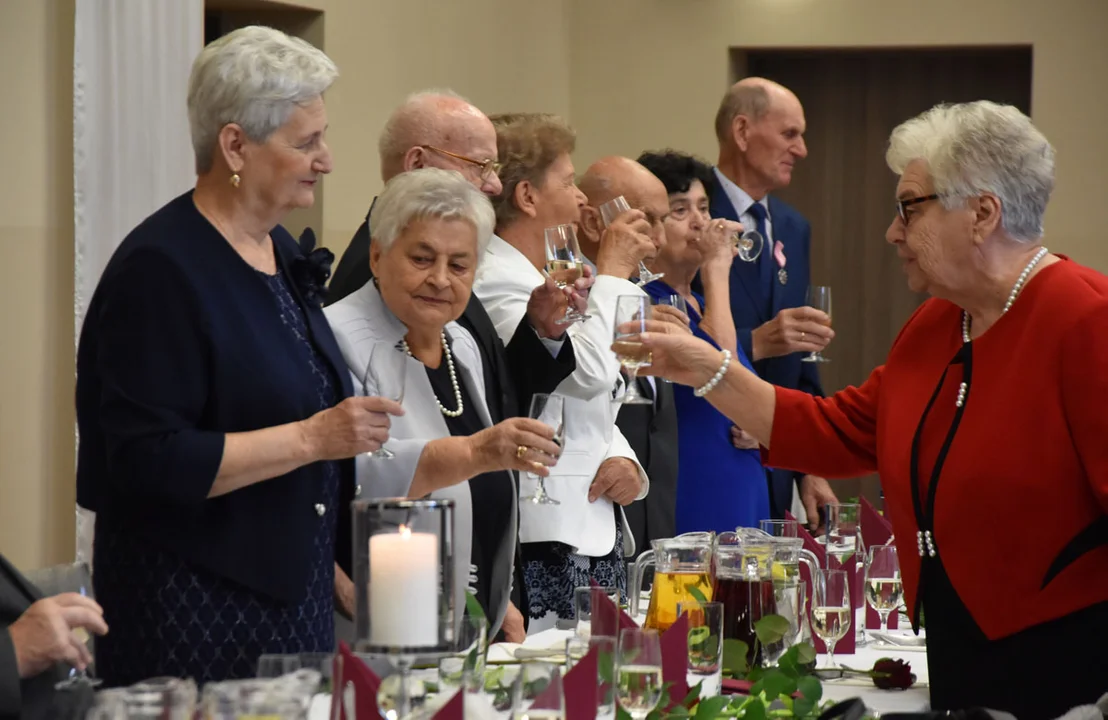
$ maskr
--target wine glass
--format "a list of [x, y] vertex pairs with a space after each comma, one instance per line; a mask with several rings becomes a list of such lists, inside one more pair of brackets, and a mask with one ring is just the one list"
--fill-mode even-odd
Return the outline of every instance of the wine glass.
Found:
[[745, 262], [753, 262], [759, 258], [765, 244], [763, 236], [756, 230], [749, 230], [741, 233], [737, 232], [733, 233], [731, 240], [732, 244], [738, 251], [738, 257]]
[[760, 529], [770, 535], [771, 537], [794, 538], [798, 537], [798, 528], [799, 524], [797, 520], [777, 519], [763, 519], [759, 521]]
[[839, 669], [834, 657], [834, 647], [838, 640], [845, 636], [851, 626], [852, 607], [847, 572], [840, 570], [820, 569], [813, 580], [813, 593], [811, 607], [811, 620], [813, 632], [826, 644], [829, 657], [829, 669]]
[[[839, 566], [845, 565], [856, 552], [860, 556], [862, 551], [860, 529], [861, 506], [856, 503], [830, 503], [825, 506], [826, 518], [826, 551], [828, 559], [833, 558]], [[838, 566], [830, 569], [840, 569]]]
[[[808, 306], [826, 313], [830, 319], [832, 310], [831, 295], [831, 288], [828, 286], [812, 286], [808, 288], [807, 301]], [[802, 358], [803, 362], [815, 362], [820, 363], [831, 361], [827, 358], [821, 355], [821, 351], [815, 351]]]
[[[366, 396], [377, 396], [386, 398], [402, 404], [404, 399], [406, 376], [410, 356], [406, 349], [406, 342], [399, 347], [377, 342], [371, 348], [362, 380], [363, 389]], [[383, 446], [368, 455], [371, 457], [385, 459], [396, 458], [394, 453]]]
[[[630, 205], [622, 195], [601, 205], [599, 209], [605, 227], [610, 226], [619, 215], [630, 210]], [[652, 273], [646, 266], [643, 260], [639, 260], [639, 276], [637, 283], [640, 287], [664, 277], [664, 273]]]
[[678, 294], [669, 294], [671, 295], [661, 297], [656, 300], [655, 304], [672, 306], [683, 313], [687, 316], [689, 315], [688, 303], [684, 297]]
[[650, 366], [653, 355], [643, 347], [640, 336], [646, 329], [646, 321], [650, 319], [652, 308], [649, 297], [642, 295], [621, 295], [617, 299], [613, 347], [622, 366], [627, 372], [629, 377], [626, 391], [621, 401], [624, 404], [653, 404], [652, 400], [641, 395], [634, 380], [639, 367]]
[[512, 720], [562, 720], [565, 716], [565, 704], [561, 670], [556, 664], [540, 662], [523, 662], [520, 667], [519, 673], [513, 685], [512, 709], [511, 716]]
[[[583, 274], [583, 265], [587, 261], [580, 249], [573, 224], [563, 224], [544, 229], [545, 258], [546, 256], [545, 272], [559, 288], [571, 287]], [[570, 303], [562, 320], [568, 323], [590, 319], [590, 315], [580, 313]]]
[[658, 705], [663, 693], [663, 675], [659, 633], [655, 630], [636, 628], [626, 628], [621, 631], [616, 661], [617, 696], [620, 706], [635, 720], [643, 720]]
[[[83, 562], [49, 569], [54, 585], [52, 595], [69, 590], [76, 584], [76, 590], [80, 595], [95, 599], [89, 566]], [[99, 686], [103, 681], [88, 674], [88, 668], [80, 670], [71, 667], [67, 678], [55, 684], [55, 690], [65, 690]], [[74, 636], [92, 650], [92, 637], [85, 628], [75, 627], [71, 631]], [[46, 587], [39, 586], [40, 590], [46, 593]]]
[[892, 545], [870, 547], [867, 555], [865, 571], [865, 587], [864, 591], [866, 600], [880, 616], [880, 626], [882, 630], [886, 629], [889, 614], [900, 606], [903, 596], [903, 590], [896, 546]]
[[[539, 420], [554, 430], [554, 442], [561, 447], [564, 443], [565, 432], [564, 399], [561, 395], [551, 394], [533, 394], [529, 414], [529, 418]], [[560, 505], [561, 503], [547, 494], [544, 483], [545, 478], [540, 475], [528, 472], [526, 476], [537, 481], [537, 490], [534, 494], [521, 497], [520, 501], [543, 505]]]

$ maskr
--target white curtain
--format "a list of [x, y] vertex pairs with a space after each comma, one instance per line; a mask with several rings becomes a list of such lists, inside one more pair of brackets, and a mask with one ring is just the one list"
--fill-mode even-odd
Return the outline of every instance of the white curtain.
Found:
[[[204, 0], [76, 0], [74, 69], [75, 315], [78, 338], [87, 307], [105, 265], [126, 234], [153, 211], [187, 189], [195, 179], [186, 110], [187, 81], [192, 62], [203, 45]], [[93, 514], [77, 508], [77, 559], [91, 562]]]

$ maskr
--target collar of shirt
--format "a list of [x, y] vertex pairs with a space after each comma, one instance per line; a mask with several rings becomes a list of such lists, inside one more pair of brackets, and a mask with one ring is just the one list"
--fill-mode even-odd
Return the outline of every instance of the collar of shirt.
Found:
[[[722, 173], [718, 168], [713, 168], [717, 179], [731, 203], [740, 217], [749, 213], [750, 208], [755, 202], [752, 197], [729, 178]], [[767, 220], [771, 219], [767, 195], [757, 202], [766, 209]]]

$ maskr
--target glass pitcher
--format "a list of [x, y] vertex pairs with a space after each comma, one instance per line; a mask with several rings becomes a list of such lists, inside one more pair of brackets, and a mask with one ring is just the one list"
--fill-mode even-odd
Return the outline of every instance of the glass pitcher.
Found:
[[774, 585], [774, 565], [775, 547], [772, 537], [758, 529], [740, 528], [734, 533], [724, 533], [719, 536], [714, 555], [714, 575], [713, 598], [723, 603], [724, 609], [723, 637], [740, 640], [748, 645], [748, 660], [752, 665], [760, 658], [760, 652], [756, 653], [754, 625], [762, 617], [776, 612]]
[[[633, 565], [629, 586], [634, 589], [641, 587], [641, 580], [647, 566], [654, 566], [653, 584], [644, 627], [665, 632], [677, 619], [678, 603], [697, 600], [689, 588], [696, 588], [706, 600], [712, 599], [712, 582], [711, 578], [713, 542], [713, 535], [705, 533], [668, 539], [652, 540], [652, 549], [643, 553]], [[638, 614], [640, 596], [639, 592], [630, 592], [630, 611], [633, 618]]]

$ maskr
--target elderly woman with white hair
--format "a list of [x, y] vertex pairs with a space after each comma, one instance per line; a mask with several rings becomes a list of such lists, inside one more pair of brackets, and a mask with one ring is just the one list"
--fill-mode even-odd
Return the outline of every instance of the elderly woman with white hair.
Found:
[[394, 401], [356, 396], [320, 304], [320, 285], [326, 276], [326, 250], [306, 255], [279, 222], [291, 209], [312, 206], [318, 178], [332, 169], [323, 94], [338, 74], [335, 65], [318, 49], [270, 28], [246, 27], [212, 42], [196, 58], [189, 83], [188, 109], [198, 176], [196, 186], [149, 216], [124, 239], [104, 271], [82, 328], [77, 362], [78, 502], [97, 513], [93, 562], [95, 592], [113, 631], [96, 643], [96, 669], [108, 685], [125, 685], [153, 676], [187, 676], [200, 682], [254, 676], [260, 654], [332, 650], [336, 586], [349, 589], [348, 564], [351, 549], [348, 506], [354, 495], [354, 455], [378, 449], [388, 437], [389, 415], [403, 412]]
[[1108, 278], [1043, 247], [1043, 217], [1054, 183], [1054, 152], [1046, 139], [1017, 108], [982, 102], [937, 107], [899, 126], [892, 134], [886, 160], [898, 177], [895, 215], [885, 237], [902, 258], [910, 287], [931, 294], [904, 326], [885, 362], [864, 383], [824, 399], [772, 386], [702, 341], [648, 332], [645, 342], [653, 349], [653, 372], [691, 386], [764, 445], [767, 464], [832, 478], [879, 473], [897, 542], [907, 608], [917, 629], [925, 618], [932, 709], [947, 710], [977, 706], [1010, 711], [1022, 720], [1057, 717], [1078, 704], [1094, 702], [1108, 687], [1102, 653], [1108, 642], [1108, 414]]
[[530, 418], [510, 418], [491, 425], [479, 347], [471, 334], [457, 322], [469, 302], [477, 269], [491, 236], [495, 220], [492, 205], [484, 195], [457, 172], [428, 168], [401, 173], [389, 181], [376, 201], [370, 218], [373, 235], [370, 253], [373, 281], [325, 310], [359, 392], [370, 396], [403, 386], [404, 416], [393, 421], [387, 448], [393, 457], [359, 457], [358, 472], [362, 498], [431, 496], [455, 500], [456, 554], [460, 578], [470, 577], [470, 586], [490, 621], [490, 635], [496, 635], [508, 611], [518, 536], [517, 482], [513, 470], [548, 475], [560, 452], [552, 427]]

